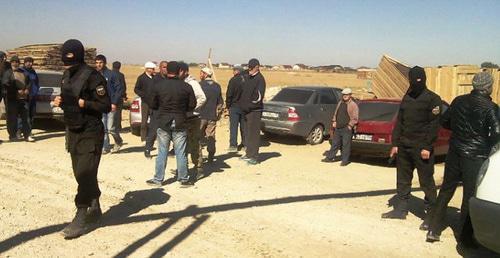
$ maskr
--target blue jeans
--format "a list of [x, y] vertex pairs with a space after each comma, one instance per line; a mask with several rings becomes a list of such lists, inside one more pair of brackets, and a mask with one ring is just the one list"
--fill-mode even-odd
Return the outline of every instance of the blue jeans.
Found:
[[157, 135], [158, 155], [156, 159], [155, 171], [154, 180], [159, 182], [163, 182], [165, 175], [165, 171], [167, 164], [167, 158], [170, 145], [171, 140], [174, 145], [176, 159], [177, 165], [177, 180], [182, 182], [189, 181], [188, 170], [188, 165], [186, 148], [187, 142], [187, 129], [178, 130], [173, 125], [170, 130], [166, 131], [160, 128], [157, 129]]
[[243, 144], [244, 142], [244, 129], [245, 123], [244, 114], [240, 108], [236, 107], [231, 107], [229, 111], [230, 129], [230, 147], [237, 147], [238, 145], [238, 126], [239, 124], [241, 139]]
[[344, 128], [336, 129], [333, 136], [331, 148], [328, 155], [326, 156], [330, 159], [335, 159], [337, 153], [340, 148], [341, 150], [342, 163], [348, 163], [349, 161], [351, 150], [352, 137], [353, 131], [347, 127]]
[[110, 142], [109, 135], [111, 134], [114, 139], [115, 143], [120, 145], [124, 142], [123, 141], [119, 133], [116, 123], [115, 115], [119, 115], [116, 111], [102, 114], [102, 121], [104, 125], [104, 128], [105, 132], [103, 150], [109, 150], [110, 148]]

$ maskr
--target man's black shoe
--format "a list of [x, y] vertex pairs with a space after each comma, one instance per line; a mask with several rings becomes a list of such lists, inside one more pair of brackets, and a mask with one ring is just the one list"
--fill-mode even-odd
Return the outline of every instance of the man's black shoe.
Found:
[[87, 229], [85, 223], [85, 219], [87, 212], [87, 208], [78, 208], [75, 217], [69, 225], [65, 227], [61, 233], [64, 237], [66, 239], [71, 239], [76, 238], [84, 234]]
[[185, 180], [187, 181], [180, 181], [180, 186], [181, 188], [185, 188], [190, 187], [194, 185], [194, 183], [189, 180]]
[[350, 164], [350, 162], [341, 162], [340, 166], [346, 166]]
[[336, 161], [333, 159], [331, 159], [327, 157], [321, 160], [321, 162], [327, 163], [332, 163]]
[[152, 157], [150, 153], [150, 150], [146, 150], [144, 151], [144, 155], [147, 159], [151, 159]]
[[405, 211], [397, 210], [395, 209], [381, 215], [382, 220], [383, 219], [398, 219], [405, 220], [407, 215], [407, 212]]
[[427, 242], [431, 243], [440, 241], [440, 235], [435, 232], [431, 231], [428, 231], [426, 238], [426, 242]]
[[97, 222], [102, 215], [102, 211], [100, 207], [99, 199], [93, 199], [90, 206], [87, 211], [86, 222], [89, 223]]

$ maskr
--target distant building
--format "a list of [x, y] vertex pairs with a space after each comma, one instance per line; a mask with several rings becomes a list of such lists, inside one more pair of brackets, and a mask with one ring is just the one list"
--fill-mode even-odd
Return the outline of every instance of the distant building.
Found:
[[291, 70], [294, 68], [290, 65], [282, 65], [282, 69], [285, 70]]
[[232, 67], [232, 65], [228, 63], [218, 63], [216, 66], [221, 69], [228, 69]]
[[357, 69], [357, 78], [360, 79], [372, 79], [374, 74], [376, 71], [376, 69], [369, 68], [365, 67], [361, 67]]
[[304, 64], [296, 64], [294, 65], [293, 65], [292, 69], [295, 70], [306, 70], [310, 68]]

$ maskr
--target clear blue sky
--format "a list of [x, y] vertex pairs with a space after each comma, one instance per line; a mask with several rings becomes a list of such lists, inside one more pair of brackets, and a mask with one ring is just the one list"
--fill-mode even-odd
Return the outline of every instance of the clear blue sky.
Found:
[[190, 62], [205, 62], [210, 46], [213, 50], [213, 62], [246, 63], [250, 57], [256, 57], [266, 64], [283, 64], [304, 63], [312, 65], [337, 64], [355, 67], [363, 65], [376, 66], [382, 54], [386, 53], [410, 65], [479, 64], [483, 61], [500, 62], [500, 0], [438, 1], [326, 1], [268, 0], [240, 1], [236, 0], [170, 1], [34, 1], [16, 0], [3, 3], [0, 28], [0, 49], [8, 49], [27, 44], [62, 42], [70, 38], [80, 39], [85, 45], [95, 47], [111, 61], [120, 60], [125, 63], [143, 63], [148, 60], [184, 60]]

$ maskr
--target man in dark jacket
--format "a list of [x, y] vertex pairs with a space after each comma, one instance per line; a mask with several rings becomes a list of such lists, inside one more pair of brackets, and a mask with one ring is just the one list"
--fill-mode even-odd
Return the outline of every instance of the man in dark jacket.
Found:
[[[134, 92], [141, 98], [141, 141], [146, 141], [148, 133], [148, 122], [151, 112], [149, 107], [148, 98], [148, 90], [153, 86], [153, 82], [154, 73], [156, 66], [153, 62], [147, 62], [144, 67], [145, 71], [138, 77], [134, 88]], [[144, 154], [146, 158], [150, 158], [150, 149], [145, 148]]]
[[[105, 127], [105, 135], [103, 149], [103, 154], [107, 154], [111, 151], [117, 153], [123, 144], [123, 140], [120, 135], [119, 131], [117, 128], [115, 116], [119, 115], [117, 112], [118, 106], [123, 105], [123, 85], [119, 81], [117, 74], [113, 71], [107, 68], [106, 63], [107, 65], [106, 57], [103, 55], [96, 55], [96, 70], [107, 79], [107, 90], [110, 97], [111, 103], [111, 112], [103, 114], [103, 123]], [[112, 151], [110, 147], [110, 142], [109, 135], [113, 137], [115, 144]]]
[[73, 39], [65, 42], [62, 47], [62, 60], [67, 68], [64, 73], [61, 88], [61, 96], [56, 97], [52, 103], [53, 106], [61, 107], [64, 111], [64, 120], [67, 128], [66, 135], [68, 151], [71, 155], [72, 164], [74, 175], [78, 183], [78, 188], [75, 200], [77, 211], [73, 221], [63, 229], [62, 234], [67, 239], [75, 238], [84, 234], [87, 228], [87, 223], [96, 221], [102, 215], [99, 200], [101, 194], [98, 184], [97, 177], [104, 137], [104, 127], [101, 119], [103, 114], [111, 111], [111, 103], [106, 84], [106, 79], [98, 72], [84, 62], [84, 48], [81, 42]]
[[22, 130], [25, 141], [35, 141], [31, 136], [31, 125], [29, 119], [29, 103], [31, 83], [30, 79], [20, 67], [20, 60], [17, 56], [13, 56], [10, 61], [12, 67], [4, 73], [4, 87], [6, 87], [6, 101], [7, 125], [10, 140], [14, 140], [17, 139], [18, 122], [18, 118], [21, 118]]
[[442, 102], [440, 97], [426, 88], [426, 76], [423, 68], [416, 66], [409, 70], [409, 82], [410, 86], [401, 103], [397, 119], [397, 122], [392, 135], [392, 142], [393, 146], [390, 153], [392, 159], [397, 153], [397, 201], [392, 211], [382, 214], [382, 218], [387, 219], [406, 219], [414, 169], [417, 169], [420, 185], [425, 194], [426, 216], [420, 228], [422, 230], [428, 230], [429, 212], [436, 200], [437, 193], [435, 183], [433, 176], [434, 172], [434, 158], [433, 145], [436, 140], [439, 127], [439, 120]]
[[38, 76], [36, 72], [33, 68], [34, 61], [32, 57], [26, 57], [24, 60], [23, 68], [22, 69], [29, 78], [31, 83], [30, 93], [29, 108], [29, 116], [30, 124], [33, 125], [33, 118], [36, 112], [36, 97], [38, 94], [40, 86], [39, 84], [39, 80]]
[[239, 104], [242, 110], [245, 114], [245, 138], [246, 154], [239, 159], [241, 159], [247, 162], [248, 165], [256, 165], [259, 163], [258, 158], [260, 143], [260, 130], [264, 96], [265, 96], [266, 84], [264, 77], [260, 72], [260, 62], [256, 59], [251, 59], [248, 63], [249, 70], [245, 75], [245, 83], [244, 83]]
[[167, 64], [167, 78], [155, 82], [150, 90], [149, 98], [148, 102], [151, 108], [157, 110], [157, 116], [158, 128], [157, 130], [158, 154], [156, 161], [155, 173], [153, 179], [147, 181], [148, 185], [161, 186], [164, 179], [168, 152], [171, 140], [174, 144], [177, 165], [177, 180], [183, 185], [188, 185], [192, 183], [188, 174], [187, 165], [186, 141], [187, 137], [186, 118], [186, 113], [193, 111], [196, 106], [196, 99], [192, 88], [183, 81], [178, 78], [179, 66], [177, 62], [172, 61]]
[[[6, 108], [6, 94], [5, 89], [6, 91], [6, 86], [3, 84], [8, 82], [7, 77], [6, 77], [4, 81], [4, 75], [8, 74], [7, 71], [9, 71], [11, 68], [10, 64], [7, 60], [7, 58], [5, 53], [6, 52], [0, 51], [0, 102], [1, 104], [2, 100], [4, 101], [4, 105]], [[0, 140], [0, 144], [4, 141]], [[0, 113], [1, 117], [2, 113]]]
[[121, 105], [118, 105], [115, 117], [117, 129], [119, 131], [121, 131], [122, 127], [121, 123], [122, 121], [122, 116], [123, 104], [127, 99], [126, 86], [126, 82], [124, 74], [120, 72], [121, 66], [121, 62], [117, 61], [114, 61], [112, 65], [112, 71], [117, 75], [119, 83], [120, 83], [123, 89], [122, 100]]
[[427, 236], [427, 242], [439, 242], [442, 222], [446, 214], [447, 205], [453, 196], [459, 182], [463, 182], [463, 193], [461, 211], [461, 231], [459, 235], [460, 242], [466, 246], [474, 246], [473, 230], [469, 214], [469, 199], [475, 194], [478, 171], [483, 163], [488, 157], [493, 146], [500, 141], [500, 126], [498, 118], [498, 106], [491, 99], [493, 78], [488, 72], [482, 72], [475, 75], [472, 82], [473, 86], [472, 92], [455, 98], [442, 118], [442, 126], [451, 130], [450, 143], [445, 165], [444, 178], [435, 207], [432, 212], [432, 218]]
[[238, 103], [241, 97], [244, 81], [245, 83], [245, 78], [242, 74], [243, 70], [241, 66], [235, 66], [233, 69], [233, 77], [230, 79], [226, 93], [226, 107], [229, 111], [230, 129], [230, 135], [229, 152], [238, 152], [238, 128], [239, 126], [242, 145], [245, 140], [244, 135], [244, 115]]
[[216, 82], [212, 80], [212, 72], [209, 68], [205, 67], [200, 71], [201, 87], [206, 97], [206, 101], [205, 105], [201, 108], [200, 113], [201, 123], [200, 128], [202, 137], [207, 144], [208, 160], [212, 164], [216, 150], [216, 141], [215, 137], [216, 133], [216, 125], [222, 113], [223, 102], [222, 93], [220, 85]]

